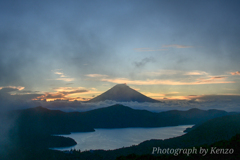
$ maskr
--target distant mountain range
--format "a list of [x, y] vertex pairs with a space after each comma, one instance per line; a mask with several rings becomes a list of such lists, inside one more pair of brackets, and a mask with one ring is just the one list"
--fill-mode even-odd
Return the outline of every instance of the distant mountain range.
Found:
[[210, 119], [227, 115], [232, 114], [224, 111], [216, 110], [207, 110], [207, 111], [196, 109], [191, 109], [187, 111], [179, 111], [175, 110], [156, 113], [145, 110], [136, 110], [126, 106], [117, 104], [112, 106], [93, 110], [85, 112], [69, 112], [69, 113], [57, 110], [51, 110], [41, 107], [32, 108], [18, 111], [17, 113], [18, 115], [18, 127], [26, 134], [31, 134], [30, 131], [34, 133], [40, 133], [42, 132], [50, 134], [68, 134], [71, 132], [85, 132], [94, 131], [94, 128], [115, 128], [138, 127], [157, 127], [172, 126], [194, 124], [199, 124], [204, 122]]
[[102, 101], [109, 100], [120, 102], [132, 102], [130, 101], [137, 102], [151, 102], [155, 103], [156, 102], [161, 102], [156, 100], [155, 100], [146, 96], [135, 90], [131, 88], [125, 84], [118, 84], [116, 85], [107, 91], [96, 97], [88, 101], [89, 102], [98, 102]]

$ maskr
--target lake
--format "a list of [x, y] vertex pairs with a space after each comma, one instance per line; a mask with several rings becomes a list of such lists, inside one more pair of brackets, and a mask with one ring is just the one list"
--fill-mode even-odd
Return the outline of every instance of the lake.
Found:
[[69, 137], [73, 139], [77, 142], [77, 145], [71, 147], [57, 148], [53, 148], [51, 149], [60, 150], [66, 150], [75, 149], [83, 151], [93, 149], [91, 150], [100, 149], [109, 150], [136, 145], [146, 140], [155, 139], [166, 139], [179, 136], [184, 134], [184, 130], [189, 127], [191, 127], [194, 125], [183, 125], [179, 126], [170, 127], [148, 128], [128, 128], [106, 129], [95, 129], [95, 132], [82, 132], [72, 133], [69, 135], [60, 135], [65, 137]]

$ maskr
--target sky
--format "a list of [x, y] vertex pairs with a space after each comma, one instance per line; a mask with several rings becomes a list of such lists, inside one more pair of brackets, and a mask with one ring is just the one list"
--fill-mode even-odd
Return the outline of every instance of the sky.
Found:
[[240, 93], [240, 12], [239, 8], [240, 4], [239, 0], [144, 0], [125, 0], [117, 1], [104, 0], [100, 1], [94, 0], [89, 1], [45, 0], [24, 0], [20, 1], [10, 0], [0, 0], [0, 100], [2, 105], [10, 104], [22, 104], [31, 103], [35, 105], [47, 101], [60, 100], [77, 101], [86, 101], [104, 92], [119, 83], [124, 83], [149, 97], [162, 101], [169, 100], [194, 100], [200, 101], [225, 97], [225, 100], [234, 100], [239, 99]]

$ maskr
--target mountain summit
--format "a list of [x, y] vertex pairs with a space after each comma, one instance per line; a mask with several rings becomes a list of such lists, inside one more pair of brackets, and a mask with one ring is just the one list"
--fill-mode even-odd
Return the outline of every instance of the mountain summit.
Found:
[[125, 84], [118, 84], [116, 85], [107, 91], [100, 95], [88, 101], [89, 102], [96, 102], [108, 100], [111, 100], [119, 102], [128, 102], [132, 101], [141, 102], [161, 102], [156, 100], [155, 100], [146, 96], [131, 88]]

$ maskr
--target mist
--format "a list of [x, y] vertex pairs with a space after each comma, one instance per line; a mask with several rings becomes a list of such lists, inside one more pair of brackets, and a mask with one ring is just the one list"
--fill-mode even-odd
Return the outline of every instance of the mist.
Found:
[[82, 112], [91, 110], [99, 108], [108, 107], [116, 104], [120, 104], [133, 108], [133, 109], [146, 110], [154, 112], [159, 112], [173, 110], [184, 110], [182, 111], [188, 110], [192, 108], [197, 108], [203, 110], [215, 109], [219, 110], [223, 110], [229, 112], [240, 112], [240, 107], [239, 109], [240, 101], [240, 97], [238, 96], [204, 96], [206, 97], [202, 97], [198, 100], [165, 100], [158, 103], [154, 103], [142, 102], [143, 103], [136, 102], [118, 102], [109, 100], [93, 103], [76, 101], [70, 102], [72, 101], [61, 101], [43, 102], [39, 102], [42, 106], [52, 110], [61, 110], [67, 112], [76, 112], [74, 111]]

